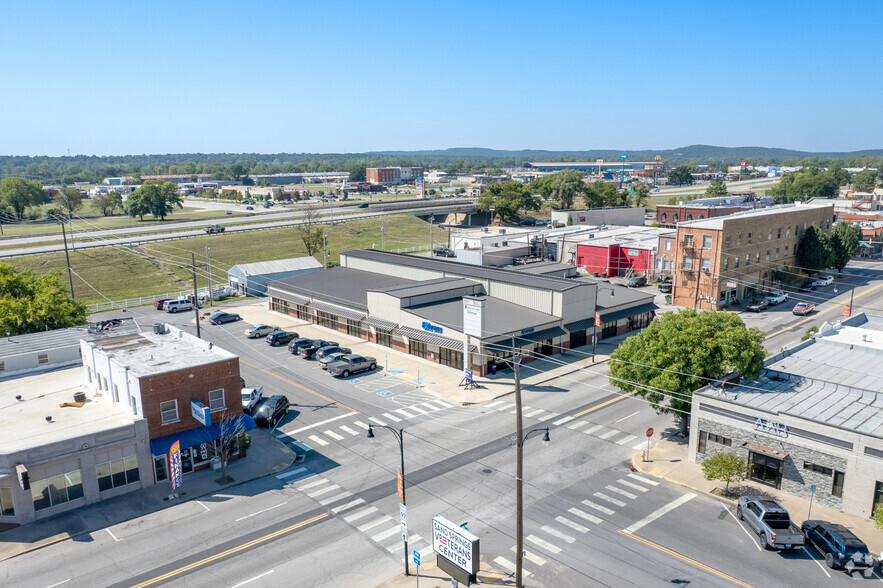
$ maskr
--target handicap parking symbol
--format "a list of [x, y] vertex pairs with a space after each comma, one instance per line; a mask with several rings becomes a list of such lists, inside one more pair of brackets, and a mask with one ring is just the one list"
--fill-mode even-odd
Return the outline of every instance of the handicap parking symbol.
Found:
[[392, 392], [391, 392], [387, 390], [382, 390], [384, 391], [377, 392], [377, 395], [383, 397], [388, 397], [392, 395]]

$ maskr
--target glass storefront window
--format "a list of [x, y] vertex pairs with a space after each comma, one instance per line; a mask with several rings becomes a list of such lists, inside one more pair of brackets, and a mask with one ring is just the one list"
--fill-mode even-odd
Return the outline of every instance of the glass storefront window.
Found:
[[31, 492], [35, 510], [40, 510], [65, 503], [71, 500], [75, 500], [84, 496], [81, 473], [78, 469], [64, 474], [41, 480], [31, 481]]
[[11, 488], [0, 488], [0, 516], [14, 516], [15, 514]]
[[[136, 482], [140, 480], [140, 474], [138, 467], [137, 456], [132, 455], [127, 457], [96, 465], [96, 473], [99, 485], [99, 491], [103, 491], [129, 484]], [[157, 473], [159, 477], [159, 470], [160, 458], [156, 458]], [[165, 462], [162, 461], [163, 472], [165, 472]]]

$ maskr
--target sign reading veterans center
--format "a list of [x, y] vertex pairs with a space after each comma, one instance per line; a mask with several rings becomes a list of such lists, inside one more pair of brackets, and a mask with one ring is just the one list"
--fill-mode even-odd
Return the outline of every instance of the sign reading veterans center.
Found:
[[441, 516], [435, 516], [432, 521], [433, 550], [470, 575], [477, 573], [479, 565], [479, 538]]

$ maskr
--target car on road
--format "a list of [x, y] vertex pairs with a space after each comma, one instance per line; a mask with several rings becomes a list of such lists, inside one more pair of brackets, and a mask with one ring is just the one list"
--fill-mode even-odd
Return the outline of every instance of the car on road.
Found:
[[230, 215], [234, 214], [232, 210], [227, 210], [226, 209], [225, 214]]
[[758, 313], [768, 308], [769, 302], [765, 297], [747, 306], [747, 310], [751, 312], [756, 312]]
[[263, 205], [263, 208], [267, 208], [267, 209], [271, 207], [271, 204], [269, 202], [265, 202]]
[[168, 298], [161, 298], [155, 300], [154, 305], [155, 309], [160, 310], [165, 310], [164, 305], [164, 303], [170, 300], [172, 300]]
[[456, 253], [452, 250], [446, 247], [439, 247], [433, 251], [433, 255], [438, 256], [447, 257], [449, 258], [456, 257]]
[[316, 359], [315, 355], [319, 349], [329, 347], [337, 347], [339, 344], [336, 342], [321, 340], [314, 340], [312, 345], [301, 350], [301, 352], [305, 359]]
[[258, 426], [266, 426], [270, 428], [275, 427], [277, 423], [283, 419], [288, 412], [289, 408], [289, 402], [286, 396], [282, 395], [274, 395], [258, 403], [253, 412], [252, 416]]
[[246, 206], [246, 210], [251, 211], [255, 210], [253, 206], [249, 205], [250, 206]]
[[824, 558], [827, 566], [832, 569], [844, 568], [848, 571], [869, 569], [874, 567], [874, 559], [867, 547], [854, 533], [842, 525], [819, 520], [805, 520], [801, 526], [806, 542], [813, 546]]
[[209, 234], [220, 233], [225, 232], [225, 227], [217, 224], [213, 224], [208, 226], [204, 228], [205, 232]]
[[280, 328], [276, 326], [272, 326], [262, 324], [258, 325], [255, 325], [246, 330], [245, 334], [247, 338], [258, 338], [266, 336], [276, 331], [280, 331]]
[[775, 290], [767, 294], [766, 299], [769, 305], [777, 305], [784, 302], [788, 300], [788, 294], [780, 290]]
[[646, 285], [646, 276], [634, 276], [627, 281], [627, 287], [640, 287]]
[[361, 209], [365, 209], [369, 207], [369, 205], [370, 204], [362, 202], [364, 203], [360, 203], [357, 208]]
[[235, 322], [241, 320], [241, 316], [237, 313], [217, 312], [210, 316], [209, 322], [214, 325], [219, 325], [225, 323], [231, 322]]
[[661, 293], [667, 294], [672, 292], [673, 286], [672, 278], [670, 276], [666, 276], [660, 283], [658, 288]]
[[753, 531], [759, 535], [760, 544], [763, 549], [777, 549], [792, 550], [804, 548], [804, 535], [801, 529], [791, 521], [787, 510], [779, 503], [773, 499], [760, 496], [741, 496], [738, 501], [736, 512], [737, 518], [745, 522]]
[[796, 304], [792, 310], [792, 313], [795, 315], [805, 316], [813, 312], [815, 305], [812, 303], [804, 302], [800, 302]]
[[291, 331], [278, 330], [266, 336], [267, 343], [271, 346], [278, 346], [284, 344], [286, 344], [292, 340], [298, 338], [298, 333]]
[[257, 405], [263, 398], [263, 388], [261, 387], [253, 388], [255, 387], [245, 387], [241, 389], [242, 407], [244, 413], [251, 415]]
[[351, 354], [342, 356], [335, 361], [327, 365], [327, 370], [331, 375], [346, 378], [353, 374], [365, 371], [373, 371], [376, 367], [376, 360], [371, 357], [365, 357], [358, 355]]
[[807, 279], [801, 284], [799, 288], [801, 292], [811, 292], [816, 289], [816, 285], [814, 280]]
[[816, 279], [814, 283], [817, 287], [824, 287], [829, 285], [834, 282], [834, 277], [830, 275], [821, 276]]
[[318, 360], [318, 363], [321, 369], [327, 370], [327, 365], [336, 361], [340, 358], [351, 353], [351, 351], [347, 349], [342, 349], [341, 351], [328, 353]]

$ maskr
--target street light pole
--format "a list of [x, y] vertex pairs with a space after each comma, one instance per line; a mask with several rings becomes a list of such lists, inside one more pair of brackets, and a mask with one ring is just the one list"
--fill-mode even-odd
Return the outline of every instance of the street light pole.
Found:
[[209, 256], [210, 247], [206, 246], [206, 263], [208, 271], [208, 289], [209, 295], [210, 307], [213, 307], [213, 300], [212, 283], [211, 268]]
[[[400, 473], [402, 481], [401, 488], [401, 504], [406, 507], [406, 492], [403, 441], [403, 429], [398, 429], [385, 425], [373, 425], [369, 423], [367, 436], [369, 439], [374, 438], [373, 429], [375, 426], [389, 430], [395, 437], [398, 442], [400, 449]], [[404, 551], [404, 575], [409, 577], [408, 544], [407, 535], [403, 533]]]
[[72, 274], [71, 270], [68, 250], [67, 241], [63, 219], [60, 224], [62, 229], [65, 251], [66, 262], [69, 281], [70, 295], [72, 301], [74, 298], [74, 292], [72, 284]]

